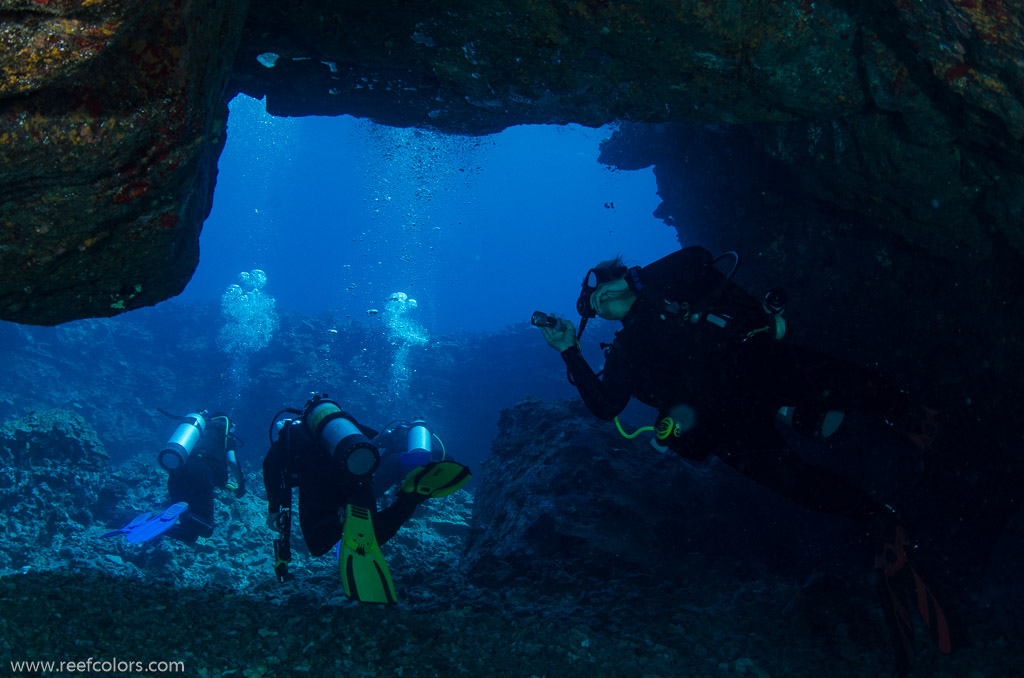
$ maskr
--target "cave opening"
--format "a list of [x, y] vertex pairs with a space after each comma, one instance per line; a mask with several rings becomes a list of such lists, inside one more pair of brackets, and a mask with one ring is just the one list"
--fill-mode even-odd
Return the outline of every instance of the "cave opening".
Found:
[[593, 129], [580, 126], [518, 126], [490, 136], [457, 136], [419, 129], [388, 127], [348, 116], [288, 118], [267, 115], [263, 102], [240, 94], [231, 101], [226, 146], [221, 156], [213, 207], [201, 233], [199, 266], [181, 300], [216, 300], [241, 272], [257, 268], [267, 272], [267, 293], [275, 296], [281, 309], [313, 313], [329, 310], [342, 319], [372, 317], [396, 291], [417, 299], [419, 320], [433, 332], [495, 331], [524, 320], [538, 308], [572, 317], [576, 290], [583, 273], [596, 262], [620, 254], [634, 263], [645, 264], [679, 247], [675, 230], [653, 215], [660, 201], [652, 168], [623, 171], [598, 162], [602, 141], [614, 133], [614, 126]]

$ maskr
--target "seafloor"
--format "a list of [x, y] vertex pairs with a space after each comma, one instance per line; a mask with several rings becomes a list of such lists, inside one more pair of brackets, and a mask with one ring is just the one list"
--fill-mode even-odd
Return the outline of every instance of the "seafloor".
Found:
[[[259, 585], [244, 593], [221, 587], [185, 588], [121, 578], [97, 572], [16, 574], [0, 581], [3, 601], [2, 644], [5, 657], [43, 659], [183, 660], [188, 675], [208, 676], [331, 675], [370, 676], [645, 676], [882, 676], [890, 674], [884, 640], [867, 627], [856, 629], [830, 623], [826, 612], [807, 609], [813, 604], [790, 583], [775, 581], [737, 582], [717, 577], [683, 588], [626, 582], [580, 582], [561, 591], [538, 591], [526, 586], [504, 591], [484, 590], [446, 573], [414, 586], [400, 584], [403, 602], [392, 608], [356, 604], [343, 600], [325, 562], [323, 576], [291, 583], [275, 591]], [[1005, 615], [996, 611], [973, 627], [974, 645], [947, 658], [924, 649], [913, 676], [978, 678], [1021, 675], [1020, 626], [1014, 627]]]
[[[735, 675], [765, 677], [882, 676], [891, 674], [891, 656], [879, 607], [873, 599], [870, 570], [851, 580], [820, 573], [798, 582], [743, 567], [721, 568], [695, 554], [678, 566], [691, 578], [661, 581], [639, 568], [631, 575], [600, 579], [568, 570], [492, 585], [486, 572], [468, 572], [461, 559], [473, 502], [472, 492], [464, 492], [423, 505], [412, 522], [385, 548], [401, 602], [390, 607], [352, 603], [342, 595], [332, 558], [295, 555], [292, 580], [280, 585], [271, 574], [270, 533], [262, 524], [264, 507], [254, 491], [241, 500], [218, 501], [218, 532], [194, 548], [171, 540], [139, 545], [97, 538], [105, 528], [99, 525], [73, 532], [4, 519], [6, 550], [0, 586], [0, 652], [5, 660], [63, 660], [182, 661], [188, 676], [492, 676], [565, 678], [571, 676], [713, 677]], [[970, 620], [972, 645], [946, 657], [937, 653], [922, 631], [913, 676], [988, 678], [1022, 675], [1021, 618], [1011, 595], [978, 602]], [[161, 497], [162, 488], [141, 457], [111, 472], [125, 480], [130, 505]], [[629, 534], [608, 534], [628, 550]]]
[[[310, 558], [295, 535], [293, 580], [281, 585], [273, 577], [271, 539], [260, 473], [250, 472], [246, 497], [218, 496], [215, 535], [192, 546], [169, 540], [139, 545], [100, 535], [166, 503], [166, 475], [157, 469], [151, 450], [168, 424], [154, 406], [215, 400], [202, 386], [221, 374], [214, 359], [191, 371], [168, 368], [212, 353], [199, 342], [217, 317], [211, 312], [180, 324], [189, 329], [161, 344], [163, 325], [85, 323], [48, 332], [7, 327], [7, 371], [0, 374], [0, 476], [0, 661], [8, 672], [11, 661], [180, 661], [192, 676], [494, 676], [795, 677], [892, 675], [893, 659], [875, 586], [871, 552], [850, 520], [814, 514], [749, 482], [722, 464], [691, 465], [656, 452], [641, 438], [629, 441], [588, 413], [578, 399], [523, 398], [517, 403], [496, 403], [564, 377], [558, 363], [537, 374], [521, 367], [536, 361], [516, 334], [498, 335], [484, 348], [455, 344], [436, 349], [446, 361], [467, 360], [472, 380], [456, 381], [422, 355], [417, 365], [430, 388], [414, 388], [402, 411], [430, 412], [454, 457], [474, 467], [472, 488], [426, 504], [384, 549], [400, 600], [393, 608], [355, 604], [344, 597], [331, 557]], [[800, 452], [902, 505], [938, 582], [949, 588], [972, 638], [970, 646], [942, 656], [919, 625], [913, 678], [1001, 678], [1023, 675], [1024, 529], [1019, 486], [1003, 467], [929, 464], [926, 468], [852, 418], [850, 430]], [[346, 385], [346, 400], [370, 412], [382, 405], [362, 372], [379, 372], [391, 356], [387, 342], [362, 340], [357, 330], [340, 330], [362, 362], [312, 363], [325, 324], [289, 323], [299, 329], [250, 371], [257, 376], [237, 414], [241, 430], [259, 431], [242, 451], [246, 468], [257, 470], [269, 414], [311, 382]], [[974, 436], [949, 447], [953, 459], [983, 460], [986, 448]], [[470, 425], [501, 412], [495, 433]]]

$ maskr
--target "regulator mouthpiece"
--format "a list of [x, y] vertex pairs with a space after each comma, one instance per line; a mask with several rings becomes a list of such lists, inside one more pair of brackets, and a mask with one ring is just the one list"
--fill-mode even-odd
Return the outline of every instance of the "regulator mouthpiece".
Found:
[[786, 290], [780, 287], [770, 289], [766, 292], [763, 298], [763, 307], [767, 313], [779, 314], [784, 311], [788, 298]]
[[785, 288], [777, 287], [771, 289], [764, 295], [762, 305], [765, 312], [771, 316], [772, 324], [770, 328], [775, 339], [782, 339], [786, 333], [786, 321], [783, 315], [788, 298]]

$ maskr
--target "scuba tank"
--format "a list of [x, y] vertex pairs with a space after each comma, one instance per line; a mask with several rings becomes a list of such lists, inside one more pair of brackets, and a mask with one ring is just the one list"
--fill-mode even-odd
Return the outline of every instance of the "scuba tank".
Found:
[[301, 417], [308, 432], [314, 441], [330, 454], [340, 468], [357, 477], [370, 476], [379, 467], [380, 457], [378, 449], [360, 430], [350, 415], [342, 411], [337, 402], [327, 399], [327, 394], [316, 394], [308, 401]]
[[205, 413], [191, 413], [182, 419], [182, 423], [177, 427], [172, 435], [158, 455], [158, 462], [162, 468], [170, 472], [182, 467], [205, 431], [206, 427]]
[[407, 434], [407, 451], [401, 455], [401, 461], [403, 466], [408, 469], [424, 465], [431, 461], [432, 453], [432, 434], [424, 420], [418, 419], [412, 422]]

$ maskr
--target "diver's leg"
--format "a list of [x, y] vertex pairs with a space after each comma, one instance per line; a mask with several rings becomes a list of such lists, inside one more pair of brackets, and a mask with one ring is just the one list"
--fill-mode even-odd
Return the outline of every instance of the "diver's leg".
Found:
[[947, 653], [962, 643], [966, 635], [951, 614], [951, 609], [924, 578], [915, 556], [911, 557], [911, 543], [904, 528], [891, 509], [829, 470], [809, 464], [785, 446], [743, 454], [728, 455], [724, 460], [744, 475], [810, 509], [845, 516], [863, 525], [876, 555], [875, 560], [882, 606], [885, 611], [898, 668], [907, 672], [913, 660], [913, 627], [909, 611], [915, 607], [941, 652]]
[[194, 542], [197, 537], [207, 538], [213, 535], [214, 523], [214, 488], [212, 471], [206, 463], [197, 460], [186, 463], [182, 468], [170, 473], [168, 480], [168, 492], [171, 502], [184, 502], [188, 504], [188, 511], [180, 517], [180, 521], [170, 535], [187, 542]]
[[192, 498], [189, 504], [189, 514], [188, 527], [194, 531], [199, 537], [208, 538], [213, 534], [215, 521], [213, 472], [208, 464], [196, 461], [191, 472], [192, 478]]
[[772, 431], [773, 436], [778, 438], [778, 445], [752, 452], [736, 452], [723, 455], [723, 460], [745, 476], [812, 510], [848, 517], [867, 526], [877, 516], [890, 515], [891, 511], [864, 491], [855, 487], [839, 474], [824, 468], [810, 464], [790, 449], [776, 432]]
[[793, 345], [789, 349], [799, 378], [779, 380], [788, 386], [784, 404], [794, 408], [794, 428], [798, 430], [813, 430], [832, 413], [856, 411], [876, 417], [923, 452], [933, 445], [939, 428], [939, 412], [897, 386], [875, 371], [840, 360], [816, 350]]
[[897, 421], [911, 413], [916, 414], [918, 407], [912, 396], [875, 371], [840, 360], [816, 350], [805, 347], [793, 346], [792, 351], [799, 368], [816, 393], [820, 395], [825, 405], [832, 409], [861, 412], [879, 417], [890, 422]]
[[375, 531], [378, 543], [383, 544], [390, 540], [398, 531], [404, 523], [411, 518], [415, 510], [427, 497], [411, 493], [399, 492], [394, 502], [389, 506], [376, 514], [374, 518]]
[[339, 512], [345, 507], [338, 497], [337, 488], [330, 486], [330, 473], [322, 477], [310, 473], [310, 477], [304, 477], [299, 487], [299, 519], [304, 540], [312, 556], [320, 556], [330, 551], [343, 535], [342, 519]]

